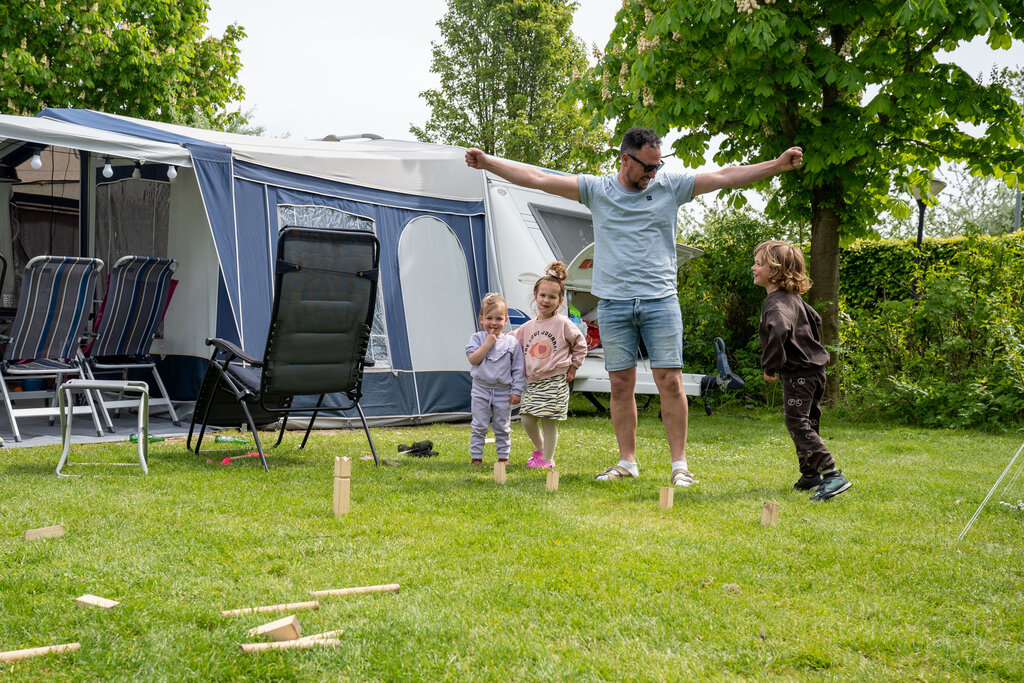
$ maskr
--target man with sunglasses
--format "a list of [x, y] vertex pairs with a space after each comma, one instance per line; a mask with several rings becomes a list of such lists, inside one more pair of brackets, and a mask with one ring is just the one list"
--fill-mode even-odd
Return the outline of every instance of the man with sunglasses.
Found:
[[686, 487], [697, 482], [688, 468], [685, 452], [689, 408], [682, 381], [682, 323], [677, 291], [676, 237], [678, 208], [697, 195], [728, 188], [744, 187], [777, 174], [798, 168], [802, 162], [802, 148], [792, 147], [774, 160], [698, 174], [661, 173], [661, 139], [652, 129], [636, 127], [625, 132], [620, 148], [620, 167], [616, 175], [555, 175], [536, 168], [492, 157], [473, 147], [466, 151], [466, 162], [469, 167], [490, 171], [514, 184], [545, 191], [585, 204], [592, 212], [595, 244], [592, 293], [599, 299], [598, 321], [611, 388], [610, 410], [620, 456], [619, 462], [596, 476], [601, 481], [638, 477], [636, 453], [637, 409], [635, 397], [636, 361], [641, 337], [647, 347], [654, 379], [660, 395], [662, 416], [672, 461], [671, 484]]

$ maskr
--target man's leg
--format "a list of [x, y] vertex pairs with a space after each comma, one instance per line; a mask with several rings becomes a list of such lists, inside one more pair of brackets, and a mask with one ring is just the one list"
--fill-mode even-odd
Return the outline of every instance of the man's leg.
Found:
[[[662, 419], [670, 450], [672, 463], [682, 461], [683, 467], [687, 469], [685, 452], [688, 424], [688, 402], [683, 386], [681, 368], [653, 368], [652, 372], [660, 397]], [[634, 418], [634, 434], [636, 424]]]
[[636, 367], [628, 369], [608, 372], [611, 386], [610, 408], [611, 416], [620, 454], [620, 459], [630, 462], [635, 462], [637, 422], [637, 408], [634, 391], [636, 379]]
[[636, 452], [637, 409], [634, 391], [636, 380], [636, 361], [639, 342], [639, 330], [636, 323], [635, 310], [637, 302], [633, 300], [611, 300], [601, 299], [598, 306], [598, 317], [604, 350], [605, 366], [610, 382], [610, 411], [620, 456], [619, 462], [607, 471], [598, 475], [598, 480], [610, 480], [627, 476], [637, 477]]
[[688, 470], [685, 452], [688, 422], [688, 403], [682, 380], [682, 365], [683, 326], [677, 296], [669, 296], [662, 299], [643, 301], [640, 318], [641, 334], [649, 352], [653, 378], [658, 389], [661, 402], [662, 419], [668, 443], [673, 473], [671, 479], [675, 486], [688, 486], [696, 482]]

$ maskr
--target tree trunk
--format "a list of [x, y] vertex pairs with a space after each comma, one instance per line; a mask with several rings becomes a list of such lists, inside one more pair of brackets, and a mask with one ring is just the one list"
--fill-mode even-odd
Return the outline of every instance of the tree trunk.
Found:
[[[839, 218], [835, 203], [838, 198], [827, 188], [816, 190], [812, 203], [810, 274], [813, 284], [809, 294], [809, 301], [822, 315], [822, 342], [826, 347], [834, 344], [838, 339], [839, 249]], [[838, 374], [836, 370], [837, 355], [831, 353], [825, 399], [831, 402], [838, 398]]]

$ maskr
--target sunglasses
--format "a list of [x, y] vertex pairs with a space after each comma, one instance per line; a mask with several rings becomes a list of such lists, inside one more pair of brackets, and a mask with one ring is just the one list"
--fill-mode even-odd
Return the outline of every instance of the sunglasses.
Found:
[[630, 153], [626, 152], [625, 154], [638, 164], [642, 166], [644, 173], [649, 173], [655, 170], [660, 170], [665, 164], [664, 160], [656, 164], [647, 164], [643, 162], [639, 159]]

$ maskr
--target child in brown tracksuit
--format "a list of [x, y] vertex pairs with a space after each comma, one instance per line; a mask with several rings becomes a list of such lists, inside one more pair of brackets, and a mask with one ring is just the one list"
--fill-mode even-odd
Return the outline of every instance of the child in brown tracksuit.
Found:
[[782, 378], [785, 423], [795, 444], [802, 476], [793, 487], [799, 490], [815, 490], [812, 500], [826, 500], [850, 488], [851, 483], [837, 468], [833, 457], [819, 436], [820, 404], [826, 381], [825, 369], [830, 356], [819, 340], [820, 315], [799, 296], [810, 289], [811, 281], [806, 275], [802, 252], [791, 244], [779, 241], [765, 241], [754, 249], [753, 282], [767, 290], [759, 326], [764, 379], [770, 383]]

